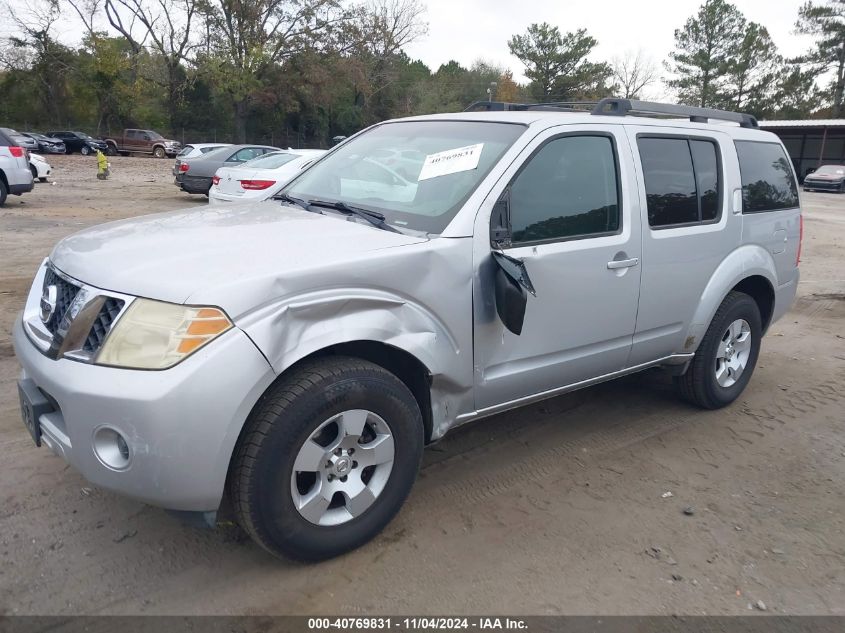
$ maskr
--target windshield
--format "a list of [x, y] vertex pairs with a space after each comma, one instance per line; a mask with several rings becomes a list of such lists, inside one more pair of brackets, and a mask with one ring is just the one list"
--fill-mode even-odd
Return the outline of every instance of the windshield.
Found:
[[75, 135], [80, 138], [88, 140], [93, 140], [90, 136], [84, 133], [79, 132], [75, 132]]
[[831, 165], [826, 165], [817, 169], [814, 173], [821, 175], [845, 175], [845, 166]]
[[299, 157], [295, 154], [280, 152], [274, 152], [247, 161], [240, 166], [246, 168], [271, 169], [275, 169]]
[[429, 233], [441, 233], [463, 204], [508, 148], [525, 130], [525, 126], [497, 122], [452, 121], [401, 121], [379, 125], [348, 141], [293, 181], [283, 192], [293, 197], [308, 200], [338, 201], [384, 214], [387, 223]]
[[180, 157], [184, 156], [189, 153], [194, 149], [192, 145], [187, 145], [177, 154], [177, 158]]

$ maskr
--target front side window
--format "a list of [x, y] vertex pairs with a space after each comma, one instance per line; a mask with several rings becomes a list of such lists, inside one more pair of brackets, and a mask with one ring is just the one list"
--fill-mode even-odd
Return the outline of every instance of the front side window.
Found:
[[747, 141], [735, 141], [740, 168], [743, 194], [743, 213], [752, 213], [784, 209], [797, 208], [799, 204], [797, 184], [788, 158], [780, 144], [769, 142]]
[[550, 241], [613, 233], [620, 228], [620, 207], [616, 160], [612, 140], [605, 136], [565, 136], [548, 141], [529, 160], [510, 185], [509, 200], [513, 244]]
[[638, 144], [645, 184], [649, 226], [655, 228], [710, 222], [718, 219], [721, 196], [721, 180], [715, 142], [706, 140], [666, 137], [639, 137]]
[[441, 233], [473, 192], [505, 152], [526, 129], [524, 125], [490, 121], [425, 120], [421, 121], [399, 121], [378, 125], [346, 141], [295, 179], [283, 192], [300, 199], [339, 202], [384, 214], [387, 224], [433, 234]]

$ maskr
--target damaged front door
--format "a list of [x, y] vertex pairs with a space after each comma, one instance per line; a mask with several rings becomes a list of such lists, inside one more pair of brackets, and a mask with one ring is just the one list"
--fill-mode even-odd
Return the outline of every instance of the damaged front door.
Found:
[[[476, 403], [479, 410], [624, 369], [632, 343], [639, 292], [641, 244], [638, 196], [622, 196], [623, 190], [636, 191], [627, 141], [609, 126], [602, 130], [547, 135], [534, 141], [526, 151], [529, 157], [511, 177], [492, 214], [486, 260], [476, 277], [477, 295], [484, 295], [484, 301], [476, 311], [475, 343]], [[520, 292], [525, 304], [523, 319], [517, 318]], [[510, 281], [510, 290], [503, 293], [502, 278]]]

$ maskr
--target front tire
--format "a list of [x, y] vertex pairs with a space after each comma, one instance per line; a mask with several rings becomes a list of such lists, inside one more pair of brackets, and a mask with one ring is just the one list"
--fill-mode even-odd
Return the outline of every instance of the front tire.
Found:
[[326, 559], [357, 548], [376, 536], [395, 516], [408, 495], [419, 468], [424, 443], [422, 418], [415, 397], [397, 377], [378, 365], [360, 359], [344, 357], [326, 357], [307, 362], [272, 386], [259, 402], [243, 430], [232, 460], [228, 487], [239, 523], [261, 547], [274, 555], [304, 560]]
[[154, 157], [159, 158], [165, 158], [166, 154], [165, 150], [163, 147], [157, 146], [159, 147], [154, 148], [153, 153]]
[[91, 154], [91, 149], [87, 146], [82, 146], [80, 150], [80, 153], [85, 156], [87, 156]]
[[743, 392], [753, 373], [759, 353], [762, 330], [760, 311], [753, 297], [733, 290], [724, 300], [718, 309], [687, 371], [683, 375], [674, 377], [675, 386], [682, 398], [704, 409], [716, 409], [729, 405]]

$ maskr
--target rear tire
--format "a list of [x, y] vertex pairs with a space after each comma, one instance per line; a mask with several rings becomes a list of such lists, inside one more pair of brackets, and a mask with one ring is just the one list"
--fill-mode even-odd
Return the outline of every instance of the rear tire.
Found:
[[680, 396], [689, 402], [705, 409], [715, 409], [730, 405], [742, 392], [750, 380], [759, 354], [762, 329], [760, 311], [753, 298], [741, 292], [731, 291], [716, 312], [687, 371], [683, 375], [674, 377], [674, 384]]
[[38, 180], [38, 174], [37, 170], [34, 166], [30, 165], [30, 170], [32, 174], [33, 178], [33, 180]]
[[230, 467], [228, 489], [239, 524], [259, 545], [273, 555], [305, 560], [321, 560], [355, 549], [370, 540], [390, 522], [405, 501], [418, 472], [424, 442], [422, 417], [416, 401], [405, 385], [388, 370], [367, 361], [346, 357], [326, 357], [309, 361], [269, 388], [251, 415], [240, 436]]

